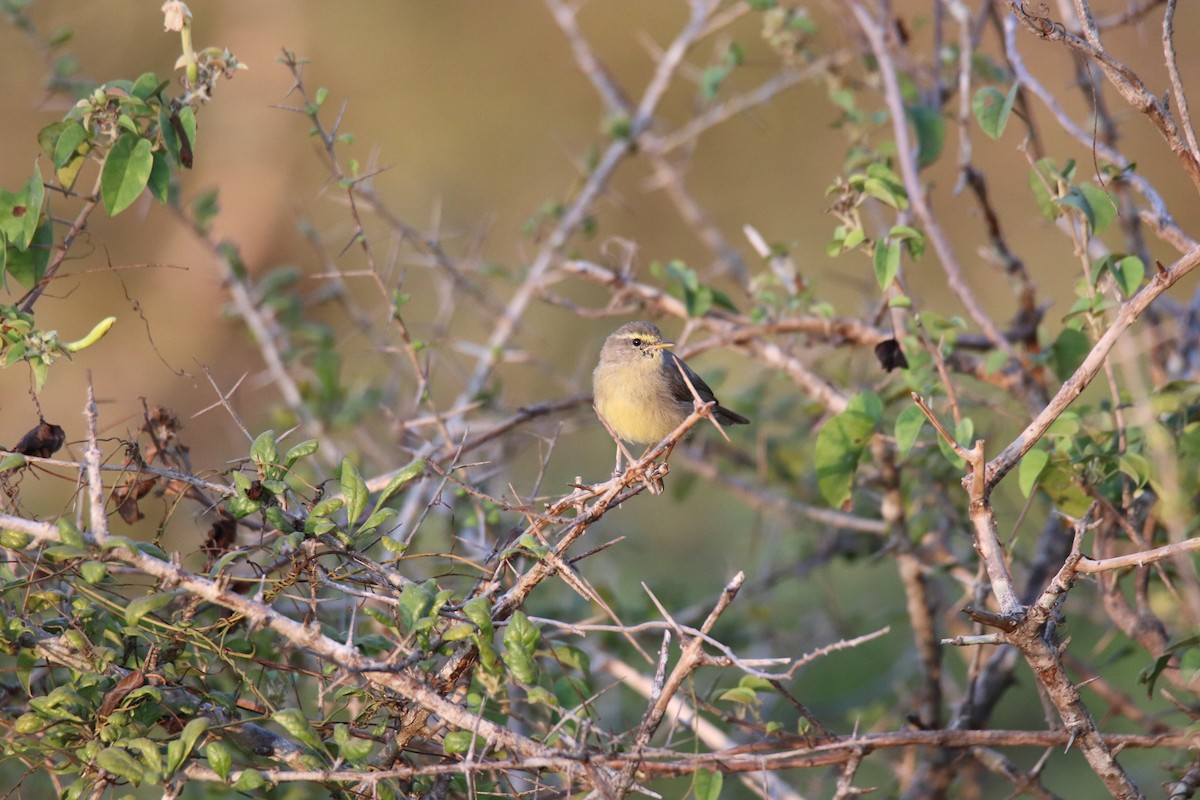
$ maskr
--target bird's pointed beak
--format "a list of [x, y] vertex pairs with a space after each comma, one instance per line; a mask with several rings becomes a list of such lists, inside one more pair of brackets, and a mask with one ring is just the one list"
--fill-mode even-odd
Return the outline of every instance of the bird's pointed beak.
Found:
[[660, 342], [651, 346], [651, 349], [657, 350], [674, 347], [675, 342]]

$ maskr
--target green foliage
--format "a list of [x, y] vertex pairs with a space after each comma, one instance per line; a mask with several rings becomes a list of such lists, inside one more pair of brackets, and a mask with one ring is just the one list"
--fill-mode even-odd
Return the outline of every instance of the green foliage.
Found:
[[972, 98], [972, 111], [981, 129], [992, 139], [1000, 139], [1006, 127], [1020, 86], [1015, 81], [1006, 94], [991, 86], [982, 87], [976, 91]]
[[814, 456], [814, 465], [820, 490], [827, 502], [836, 507], [844, 504], [849, 500], [856, 471], [867, 449], [871, 437], [882, 416], [882, 402], [878, 396], [869, 392], [863, 392], [851, 398], [845, 411], [831, 418], [818, 434]]
[[669, 293], [683, 301], [690, 317], [702, 317], [715, 307], [737, 312], [737, 308], [727, 294], [717, 288], [702, 284], [696, 272], [681, 261], [673, 260], [664, 266], [658, 262], [651, 264], [651, 273], [658, 279], [669, 283]]
[[905, 109], [916, 133], [918, 146], [917, 159], [918, 165], [923, 167], [931, 165], [937, 161], [943, 149], [945, 140], [945, 121], [939, 109], [916, 104]]

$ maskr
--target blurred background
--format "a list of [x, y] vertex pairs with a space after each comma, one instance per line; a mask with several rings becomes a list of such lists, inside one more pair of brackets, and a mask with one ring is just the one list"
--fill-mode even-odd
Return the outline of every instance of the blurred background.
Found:
[[[458, 0], [349, 3], [194, 0], [195, 46], [226, 46], [250, 69], [219, 85], [214, 101], [199, 112], [194, 169], [182, 176], [184, 204], [217, 188], [220, 208], [213, 225], [217, 237], [234, 243], [252, 276], [295, 267], [304, 292], [317, 290], [332, 261], [344, 272], [365, 269], [350, 215], [302, 115], [289, 72], [277, 61], [285, 47], [307, 60], [306, 89], [327, 88], [326, 124], [345, 106], [340, 130], [355, 135], [340, 153], [361, 163], [384, 202], [407, 224], [439, 239], [448, 251], [517, 275], [539, 246], [538, 210], [571, 197], [593, 149], [605, 147], [603, 104], [576, 65], [563, 35], [541, 3], [493, 3]], [[71, 253], [66, 270], [36, 306], [39, 325], [75, 339], [106, 315], [119, 321], [103, 342], [54, 370], [35, 404], [28, 375], [19, 365], [0, 372], [0, 443], [12, 444], [43, 415], [66, 429], [73, 454], [79, 455], [87, 374], [100, 400], [102, 436], [129, 437], [142, 423], [141, 401], [176, 410], [197, 472], [220, 471], [250, 443], [224, 410], [210, 408], [219, 398], [204, 369], [224, 392], [248, 376], [229, 401], [251, 434], [278, 425], [276, 388], [264, 379], [261, 352], [226, 308], [230, 300], [210, 250], [175, 214], [146, 196], [114, 220], [98, 213]], [[779, 577], [779, 566], [802, 562], [816, 541], [814, 524], [750, 513], [719, 489], [699, 491], [684, 473], [665, 498], [642, 497], [604, 520], [593, 543], [627, 535], [588, 576], [627, 604], [647, 604], [640, 582], [678, 607], [710, 601], [736, 569], [772, 583], [760, 613], [789, 614], [771, 654], [789, 655], [905, 617], [895, 569], [879, 559], [840, 563], [816, 576]], [[809, 82], [704, 134], [687, 173], [687, 185], [749, 265], [760, 264], [740, 230], [746, 223], [787, 248], [814, 294], [844, 316], [872, 316], [879, 298], [868, 261], [857, 253], [833, 259], [825, 253], [835, 225], [825, 191], [842, 169], [848, 143], [825, 85]], [[680, 259], [741, 302], [745, 292], [715, 269], [712, 254], [681, 220], [644, 162], [625, 163], [599, 205], [594, 236], [573, 238], [570, 252], [615, 267], [629, 260], [636, 275], [651, 282], [650, 264]], [[164, 33], [157, 1], [93, 0], [86, 4], [36, 1], [24, 10], [43, 36], [70, 24], [78, 74], [99, 81], [171, 72], [180, 48], [177, 35]], [[583, 319], [561, 306], [538, 304], [525, 320], [495, 387], [498, 410], [590, 391], [590, 374], [605, 335], [629, 318]], [[1028, 200], [1028, 168], [1014, 127], [999, 142], [975, 135], [975, 158], [991, 179], [990, 191], [1025, 215], [1003, 220], [1012, 245], [1053, 305], [1044, 324], [1053, 337], [1081, 272], [1070, 245]], [[12, 190], [26, 180], [39, 152], [37, 131], [65, 115], [70, 102], [38, 89], [49, 63], [30, 37], [11, 25], [0, 25], [1, 187]], [[729, 407], [763, 409], [752, 427], [730, 432], [747, 450], [790, 447], [799, 485], [813, 486], [804, 466], [811, 428], [798, 428], [795, 407], [807, 404], [790, 383], [717, 351], [691, 361]], [[579, 16], [585, 35], [628, 96], [636, 99], [688, 12], [683, 3], [595, 0]], [[511, 481], [526, 493], [545, 463], [542, 493], [559, 494], [571, 480], [600, 481], [611, 471], [612, 445], [586, 405], [534, 424]], [[402, 311], [416, 338], [484, 343], [493, 322], [466, 299], [446, 316], [427, 266], [393, 244], [385, 227], [369, 217], [365, 223], [386, 276], [414, 298]], [[974, 203], [954, 194], [956, 130], [949, 124], [945, 156], [923, 174], [974, 289], [1002, 325], [1017, 307], [1004, 274], [976, 255], [984, 230]], [[822, 688], [838, 711], [887, 713], [888, 686], [909, 681], [912, 664], [895, 632], [891, 641], [820, 663], [803, 684]], [[777, 72], [780, 60], [761, 40], [759, 16], [747, 13], [719, 36], [701, 43], [664, 105], [657, 125], [664, 133], [693, 116], [700, 74], [735, 38], [747, 55], [722, 92], [748, 90]], [[1126, 152], [1139, 154], [1137, 168], [1159, 187], [1183, 228], [1195, 234], [1200, 211], [1174, 160], [1146, 121], [1119, 105]], [[411, 402], [412, 385], [378, 376], [385, 363], [370, 337], [334, 318], [345, 385], [387, 384], [377, 412], [384, 432], [393, 409]], [[1025, 56], [1077, 120], [1085, 108], [1068, 59], [1057, 49], [1024, 37]], [[848, 390], [886, 385], [872, 357], [813, 345], [808, 360]], [[1166, 86], [1156, 26], [1115, 32], [1107, 44], [1162, 91]], [[931, 253], [908, 273], [911, 294], [930, 307], [959, 310]], [[470, 352], [444, 346], [432, 357], [433, 388], [448, 403], [474, 362]], [[1046, 124], [1046, 150], [1092, 174], [1093, 155]], [[835, 1], [810, 6], [826, 47], [848, 43]], [[609, 290], [567, 279], [553, 290], [581, 307], [602, 309]], [[1200, 82], [1194, 26], [1179, 25], [1184, 84]], [[894, 3], [914, 37], [928, 36], [928, 3]], [[997, 415], [980, 433], [1002, 441], [1026, 422], [1017, 412]], [[350, 279], [352, 293], [387, 326], [375, 286]], [[402, 466], [409, 458], [398, 436], [378, 443]], [[26, 480], [22, 500], [37, 514], [39, 490]], [[24, 290], [10, 282], [2, 302], [12, 303]], [[1152, 242], [1153, 254], [1169, 264], [1173, 253]], [[664, 322], [668, 338], [682, 334], [677, 320]], [[1095, 2], [1099, 15], [1125, 6]], [[503, 304], [506, 282], [489, 283]], [[1031, 689], [1029, 711], [1041, 714]]]

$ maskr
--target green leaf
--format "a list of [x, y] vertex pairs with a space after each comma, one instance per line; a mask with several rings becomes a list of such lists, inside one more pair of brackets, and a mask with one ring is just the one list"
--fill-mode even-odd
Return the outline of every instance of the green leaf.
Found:
[[758, 702], [758, 696], [757, 692], [747, 687], [739, 686], [728, 689], [716, 698], [720, 701], [732, 702], [743, 705], [752, 705]]
[[972, 110], [979, 125], [986, 135], [993, 139], [999, 139], [1005, 130], [1020, 85], [1015, 82], [1006, 95], [1002, 94], [996, 87], [985, 87], [977, 90], [972, 99]]
[[884, 203], [897, 210], [902, 211], [908, 208], [908, 202], [906, 193], [901, 185], [870, 176], [863, 183], [863, 189], [864, 193]]
[[152, 146], [149, 140], [132, 134], [122, 134], [120, 138], [114, 143], [105, 160], [101, 175], [101, 194], [106, 209], [111, 216], [116, 216], [136, 200], [147, 186], [153, 165]]
[[258, 770], [250, 769], [245, 769], [240, 774], [233, 787], [236, 791], [247, 793], [252, 792], [267, 784], [266, 780]]
[[223, 741], [219, 739], [214, 739], [205, 746], [204, 751], [210, 767], [224, 780], [228, 779], [232, 766], [233, 753], [230, 747]]
[[89, 560], [80, 565], [80, 574], [84, 581], [92, 585], [96, 585], [104, 581], [108, 574], [106, 565], [102, 562], [93, 560]]
[[[968, 449], [972, 448], [974, 436], [974, 427], [973, 420], [968, 417], [963, 417], [958, 421], [952, 434], [956, 442]], [[948, 461], [957, 467], [961, 467], [966, 464], [940, 435], [937, 440], [939, 448]]]
[[1150, 463], [1145, 457], [1137, 453], [1130, 452], [1121, 456], [1119, 463], [1119, 470], [1131, 478], [1136, 488], [1141, 488], [1149, 482], [1152, 474]]
[[696, 770], [693, 781], [693, 790], [696, 800], [718, 800], [723, 784], [723, 773], [716, 771], [710, 771], [706, 769]]
[[311, 439], [302, 442], [290, 448], [285, 455], [283, 459], [283, 464], [286, 469], [290, 469], [299, 459], [312, 455], [317, 452], [320, 443], [315, 439]]
[[[206, 717], [198, 717], [189, 721], [180, 734], [179, 738], [170, 742], [168, 746], [168, 757], [166, 773], [169, 777], [181, 768], [184, 762], [191, 754], [197, 741], [208, 729], [210, 722]], [[223, 774], [212, 764], [213, 756], [210, 745], [206, 750], [211, 766], [225, 779], [228, 774], [228, 762]], [[231, 764], [231, 756], [227, 756]]]
[[1098, 234], [1105, 230], [1116, 216], [1117, 208], [1111, 196], [1104, 190], [1090, 183], [1083, 183], [1078, 188], [1087, 201], [1092, 213], [1093, 225], [1093, 233]]
[[898, 414], [895, 425], [894, 434], [897, 441], [897, 447], [901, 457], [905, 457], [915, 443], [927, 419], [923, 411], [917, 405], [911, 405], [906, 407]]
[[484, 633], [490, 637], [494, 630], [491, 615], [491, 606], [486, 597], [476, 597], [464, 604], [462, 609], [464, 614]]
[[410, 583], [405, 585], [401, 592], [397, 608], [402, 626], [405, 633], [410, 634], [416, 631], [421, 620], [427, 617], [432, 607], [434, 598], [434, 587], [432, 582], [421, 583]]
[[162, 204], [167, 204], [170, 199], [170, 168], [168, 162], [168, 158], [162, 150], [152, 152], [152, 164], [151, 171], [148, 181], [148, 187], [153, 197]]
[[144, 767], [125, 749], [118, 747], [109, 747], [97, 753], [94, 764], [112, 775], [125, 779], [136, 785], [142, 781], [145, 773]]
[[538, 676], [538, 667], [534, 656], [541, 639], [541, 631], [520, 611], [515, 611], [505, 629], [503, 639], [505, 651], [502, 657], [511, 674], [519, 681], [526, 684], [534, 684]]
[[342, 493], [346, 502], [348, 521], [353, 525], [359, 518], [365, 509], [369, 494], [368, 489], [357, 469], [349, 458], [345, 458], [342, 463], [339, 479]]
[[1034, 447], [1023, 456], [1018, 469], [1018, 485], [1024, 497], [1029, 497], [1048, 462], [1050, 457], [1048, 452], [1044, 448]]
[[80, 149], [81, 145], [87, 142], [89, 138], [88, 132], [77, 122], [72, 121], [67, 123], [55, 141], [53, 155], [53, 165], [55, 170], [59, 170], [75, 158], [79, 157], [85, 150]]
[[456, 754], [468, 752], [473, 745], [478, 750], [486, 745], [486, 740], [481, 737], [476, 737], [471, 731], [457, 730], [446, 733], [443, 739], [443, 747], [446, 754]]
[[394, 495], [406, 484], [424, 473], [426, 466], [424, 460], [417, 460], [401, 469], [388, 483], [381, 493], [376, 505], [376, 510]]
[[354, 765], [361, 765], [373, 750], [373, 743], [368, 739], [358, 738], [351, 736], [349, 726], [342, 723], [334, 725], [334, 741], [337, 745], [339, 757]]
[[273, 430], [264, 430], [253, 442], [250, 453], [250, 459], [261, 469], [276, 466], [279, 462], [276, 436]]
[[873, 262], [875, 274], [881, 290], [887, 290], [892, 284], [898, 273], [900, 263], [901, 245], [899, 241], [879, 240], [875, 242]]
[[0, 232], [9, 246], [17, 251], [24, 252], [30, 247], [40, 220], [44, 189], [39, 165], [35, 162], [32, 176], [20, 190], [14, 194], [0, 189]]
[[874, 424], [878, 424], [883, 415], [883, 402], [876, 393], [869, 391], [862, 391], [851, 397], [847, 404], [847, 411], [862, 413], [871, 419]]
[[1066, 380], [1078, 369], [1090, 351], [1091, 347], [1091, 342], [1085, 334], [1072, 328], [1064, 328], [1050, 348], [1050, 364], [1059, 380]]
[[1083, 214], [1088, 224], [1090, 230], [1094, 231], [1096, 227], [1096, 214], [1091, 204], [1078, 186], [1072, 186], [1065, 195], [1055, 201], [1058, 205], [1067, 207], [1074, 208]]
[[1109, 269], [1119, 290], [1127, 298], [1132, 297], [1137, 291], [1145, 277], [1145, 265], [1137, 255], [1128, 255], [1110, 264]]
[[818, 434], [814, 456], [819, 489], [827, 501], [834, 507], [840, 507], [849, 499], [856, 469], [874, 430], [878, 418], [862, 411], [849, 409], [830, 419]]
[[156, 75], [152, 72], [147, 72], [139, 76], [135, 81], [130, 91], [132, 96], [144, 102], [156, 94], [156, 92], [161, 85]]
[[167, 592], [159, 592], [136, 598], [127, 605], [124, 614], [125, 623], [130, 626], [136, 626], [147, 615], [165, 607], [173, 600], [174, 594]]
[[59, 520], [58, 527], [59, 541], [64, 545], [79, 548], [83, 548], [87, 545], [82, 533], [74, 524], [72, 521], [64, 517]]
[[1044, 218], [1052, 222], [1058, 218], [1060, 211], [1054, 200], [1049, 187], [1054, 185], [1057, 172], [1053, 159], [1045, 158], [1038, 161], [1030, 172], [1028, 178], [1028, 184], [1035, 197], [1035, 201]]
[[6, 472], [23, 467], [28, 463], [24, 455], [17, 453], [13, 453], [4, 457], [0, 462], [0, 472]]
[[322, 743], [306, 714], [298, 708], [287, 708], [274, 713], [271, 719], [282, 727], [292, 737], [319, 752], [323, 749]]
[[10, 247], [6, 249], [4, 270], [5, 274], [10, 275], [25, 287], [32, 288], [44, 277], [54, 243], [53, 224], [49, 217], [45, 217], [38, 223], [28, 248], [22, 251]]
[[909, 119], [912, 123], [917, 135], [918, 150], [917, 155], [918, 166], [925, 167], [931, 165], [937, 160], [943, 149], [945, 137], [945, 121], [938, 109], [927, 106], [911, 106], [906, 109]]
[[[165, 107], [159, 111], [159, 127], [168, 151], [175, 162], [181, 165], [181, 147], [182, 143], [170, 119], [169, 114]], [[178, 112], [178, 122], [186, 137], [189, 148], [194, 152], [196, 140], [196, 120], [193, 110], [186, 106]]]

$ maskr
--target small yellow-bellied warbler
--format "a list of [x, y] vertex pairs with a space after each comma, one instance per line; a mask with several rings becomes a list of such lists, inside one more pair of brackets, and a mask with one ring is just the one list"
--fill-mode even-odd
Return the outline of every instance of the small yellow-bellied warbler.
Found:
[[[602, 348], [599, 363], [593, 374], [595, 408], [619, 438], [631, 443], [648, 444], [660, 441], [679, 426], [693, 411], [695, 401], [687, 380], [703, 402], [717, 401], [713, 391], [701, 377], [668, 350], [675, 343], [664, 340], [659, 327], [647, 322], [632, 322], [623, 325], [607, 338]], [[722, 424], [749, 424], [748, 419], [718, 403], [712, 410], [714, 418]]]

